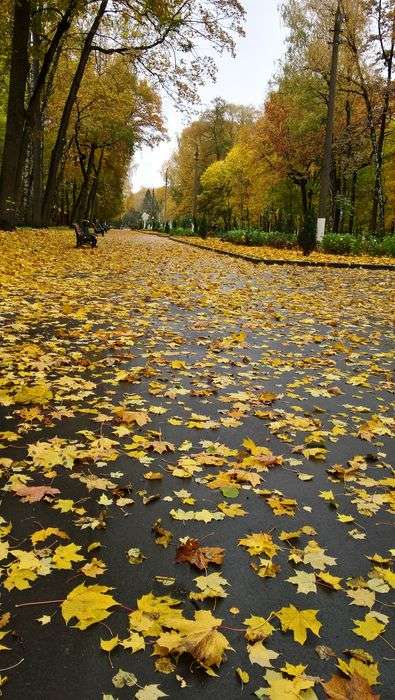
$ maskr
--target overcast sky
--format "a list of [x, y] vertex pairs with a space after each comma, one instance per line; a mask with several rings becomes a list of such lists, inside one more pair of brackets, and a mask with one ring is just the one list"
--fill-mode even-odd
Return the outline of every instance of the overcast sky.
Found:
[[[263, 103], [270, 79], [275, 71], [279, 60], [284, 54], [285, 30], [281, 20], [278, 7], [280, 0], [244, 0], [244, 5], [247, 12], [246, 37], [238, 41], [236, 59], [226, 55], [217, 58], [218, 74], [216, 83], [208, 83], [201, 90], [200, 95], [203, 107], [207, 106], [217, 95], [232, 103], [258, 106]], [[163, 184], [161, 172], [163, 164], [169, 157], [175, 147], [177, 135], [188, 122], [189, 118], [177, 111], [173, 105], [166, 101], [164, 105], [168, 133], [170, 140], [153, 149], [146, 147], [136, 153], [131, 176], [131, 183], [134, 191], [144, 187], [157, 187]]]

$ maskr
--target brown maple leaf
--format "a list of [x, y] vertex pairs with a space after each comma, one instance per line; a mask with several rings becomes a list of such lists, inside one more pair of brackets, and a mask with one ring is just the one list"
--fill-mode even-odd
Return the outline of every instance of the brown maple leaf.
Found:
[[224, 549], [219, 547], [201, 547], [198, 539], [188, 538], [188, 540], [177, 548], [176, 559], [176, 563], [184, 562], [188, 562], [200, 570], [206, 569], [209, 564], [222, 564], [224, 557]]
[[379, 695], [373, 693], [371, 687], [366, 679], [357, 674], [353, 674], [349, 679], [334, 675], [332, 677], [327, 683], [321, 683], [324, 689], [328, 698], [332, 700], [379, 700]]
[[59, 489], [46, 486], [22, 486], [15, 490], [15, 494], [22, 498], [22, 502], [31, 503], [38, 502], [42, 500], [45, 496], [54, 496], [60, 493]]

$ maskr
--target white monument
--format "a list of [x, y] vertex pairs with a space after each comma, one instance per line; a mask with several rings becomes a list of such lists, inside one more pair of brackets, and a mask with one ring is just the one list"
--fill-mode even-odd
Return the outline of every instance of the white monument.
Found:
[[150, 218], [150, 216], [147, 212], [143, 212], [141, 217], [143, 222], [143, 227], [145, 231], [147, 228], [147, 224]]
[[322, 242], [323, 238], [324, 238], [325, 230], [326, 219], [324, 218], [319, 218], [317, 219], [317, 223], [316, 238], [318, 243]]

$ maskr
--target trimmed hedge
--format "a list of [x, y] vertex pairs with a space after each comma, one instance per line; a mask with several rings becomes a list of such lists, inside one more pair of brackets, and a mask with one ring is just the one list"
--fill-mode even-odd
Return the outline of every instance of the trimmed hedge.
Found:
[[[380, 256], [395, 257], [395, 236], [388, 235], [381, 239], [370, 236], [363, 238], [348, 234], [327, 233], [317, 248], [323, 252], [341, 255], [351, 255], [368, 254], [374, 256]], [[219, 238], [223, 241], [238, 245], [259, 246], [266, 246], [279, 249], [290, 249], [299, 247], [296, 234], [291, 234], [275, 231], [268, 232], [257, 230], [234, 229], [229, 231], [207, 234]], [[199, 236], [199, 233], [194, 233], [191, 229], [178, 227], [168, 232], [175, 236]]]
[[386, 236], [382, 239], [378, 239], [373, 237], [361, 238], [348, 234], [344, 234], [328, 233], [324, 238], [320, 247], [324, 252], [347, 255], [348, 254], [356, 254], [366, 253], [371, 255], [382, 256], [395, 257], [395, 236]]
[[221, 240], [237, 244], [241, 244], [253, 246], [268, 246], [281, 249], [292, 248], [296, 246], [297, 242], [296, 235], [279, 232], [275, 231], [267, 232], [256, 230], [249, 230], [251, 231], [237, 229], [225, 232], [220, 234]]

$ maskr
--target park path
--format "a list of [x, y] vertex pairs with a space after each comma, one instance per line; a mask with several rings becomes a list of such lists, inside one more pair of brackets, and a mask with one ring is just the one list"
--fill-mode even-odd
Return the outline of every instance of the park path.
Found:
[[[216, 698], [220, 692], [237, 699], [241, 691], [237, 667], [250, 674], [244, 694], [267, 686], [263, 676], [271, 665], [278, 673], [288, 663], [306, 665], [306, 674], [327, 680], [337, 672], [337, 658], [350, 675], [356, 668], [372, 682], [380, 672], [378, 691], [384, 700], [391, 700], [391, 586], [390, 452], [394, 423], [390, 410], [393, 389], [391, 369], [393, 343], [391, 320], [392, 272], [258, 267], [147, 234], [119, 231], [100, 239], [98, 250], [74, 250], [71, 235], [47, 232], [45, 242], [27, 231], [18, 244], [3, 239], [2, 316], [4, 341], [0, 352], [4, 381], [0, 389], [2, 437], [3, 535], [14, 555], [3, 551], [4, 608], [12, 614], [3, 668], [20, 664], [6, 672], [5, 698], [56, 699], [134, 698], [138, 686], [115, 688], [112, 679], [120, 668], [136, 675], [140, 687], [155, 684], [171, 698]], [[199, 664], [198, 650], [177, 660], [174, 652], [156, 665], [151, 653], [158, 634], [177, 634], [158, 604], [160, 595], [180, 601], [172, 605], [191, 621], [199, 610], [212, 611], [230, 647], [211, 678]], [[65, 624], [59, 603], [32, 605], [46, 600], [63, 600], [82, 583], [109, 587], [118, 604], [108, 618], [81, 631]], [[208, 568], [210, 586], [202, 592], [204, 571], [174, 561], [180, 538], [198, 538], [203, 546], [225, 548], [223, 564]], [[282, 610], [291, 606], [315, 611], [318, 622], [303, 645], [281, 628]], [[244, 621], [254, 615], [271, 621], [266, 636], [257, 632], [244, 639]], [[32, 485], [57, 489], [32, 502]], [[100, 639], [116, 638], [111, 655], [100, 649]], [[141, 549], [142, 563], [130, 564], [130, 549]], [[248, 547], [238, 542], [252, 533], [263, 535]], [[156, 597], [150, 614], [141, 601], [152, 592]], [[356, 619], [366, 622], [369, 640], [359, 635]], [[291, 671], [280, 676], [289, 686], [294, 683]], [[315, 684], [316, 697], [326, 697], [320, 684]], [[52, 534], [33, 536], [49, 528], [58, 528]], [[127, 611], [142, 610], [129, 621]], [[371, 657], [346, 650], [364, 649]], [[67, 554], [58, 548], [74, 544]]]

